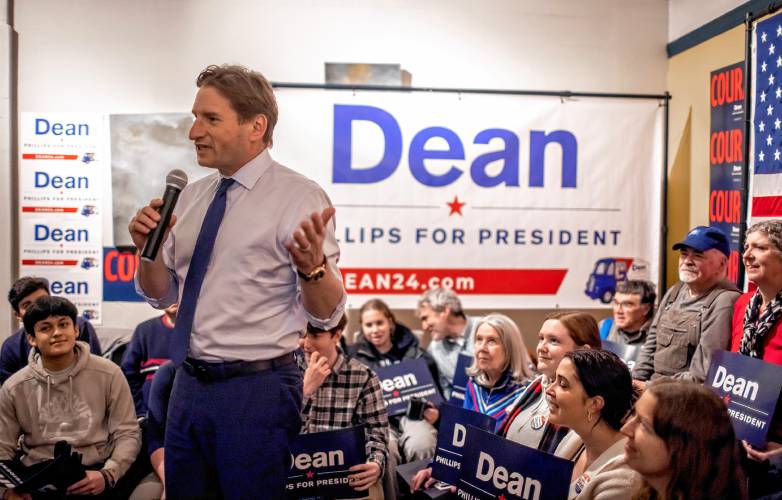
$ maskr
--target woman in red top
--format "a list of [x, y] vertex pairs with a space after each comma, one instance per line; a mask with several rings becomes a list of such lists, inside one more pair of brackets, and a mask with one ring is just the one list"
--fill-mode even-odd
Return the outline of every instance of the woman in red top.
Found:
[[[755, 224], [747, 230], [743, 260], [748, 280], [757, 286], [757, 290], [743, 294], [734, 305], [732, 346], [731, 351], [772, 363], [782, 365], [782, 220], [767, 220]], [[750, 467], [750, 488], [766, 489], [762, 483], [776, 481], [770, 478], [780, 472], [774, 470], [782, 467], [782, 422], [777, 416], [770, 426], [768, 447], [764, 450], [757, 449], [744, 442], [747, 455], [753, 460], [765, 465], [768, 459], [771, 470], [765, 471], [758, 466]], [[762, 478], [771, 472], [768, 479]], [[777, 491], [778, 486], [770, 488]]]
[[747, 232], [743, 259], [748, 279], [757, 286], [757, 290], [743, 294], [734, 305], [732, 351], [773, 363], [782, 365], [782, 280], [782, 220], [770, 220], [754, 224]]

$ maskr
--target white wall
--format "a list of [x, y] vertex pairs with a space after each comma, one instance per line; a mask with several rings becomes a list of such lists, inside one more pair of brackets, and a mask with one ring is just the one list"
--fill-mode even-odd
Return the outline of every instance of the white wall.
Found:
[[[20, 34], [19, 65], [19, 111], [178, 112], [190, 110], [196, 74], [210, 63], [237, 62], [259, 69], [275, 82], [323, 82], [324, 62], [360, 62], [399, 63], [412, 74], [414, 86], [571, 90], [617, 92], [662, 93], [666, 86], [668, 6], [663, 0], [494, 0], [483, 2], [468, 0], [115, 0], [17, 0], [15, 27]], [[143, 305], [104, 305], [104, 322], [111, 326], [128, 326], [153, 313]]]
[[669, 4], [669, 16], [668, 41], [672, 41], [677, 39], [719, 17], [729, 11], [745, 3], [747, 0], [668, 0]]
[[[14, 120], [12, 102], [12, 64], [13, 60], [12, 51], [13, 30], [8, 19], [9, 8], [9, 0], [0, 0], [0, 200], [7, 200], [0, 204], [0, 227], [5, 228], [0, 235], [0, 284], [10, 284], [14, 278], [15, 268], [13, 255], [16, 244], [13, 221], [15, 211], [14, 196], [16, 189], [13, 179], [12, 136], [11, 131]], [[13, 325], [11, 318], [11, 309], [6, 300], [1, 300], [0, 310], [0, 339], [4, 338]]]

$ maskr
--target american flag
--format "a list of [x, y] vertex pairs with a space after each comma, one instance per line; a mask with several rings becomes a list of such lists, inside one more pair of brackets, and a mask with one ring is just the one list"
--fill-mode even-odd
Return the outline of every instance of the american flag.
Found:
[[755, 28], [755, 40], [753, 53], [754, 83], [753, 128], [751, 140], [753, 154], [750, 164], [750, 189], [748, 217], [748, 225], [763, 219], [782, 218], [782, 15], [778, 15], [757, 24]]

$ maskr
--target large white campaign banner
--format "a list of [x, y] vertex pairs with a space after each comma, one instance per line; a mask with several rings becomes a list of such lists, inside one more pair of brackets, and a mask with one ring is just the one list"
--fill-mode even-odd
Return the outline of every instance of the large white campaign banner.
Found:
[[414, 307], [416, 296], [437, 285], [454, 288], [471, 308], [600, 308], [610, 301], [617, 283], [634, 274], [657, 279], [660, 233], [663, 112], [656, 100], [538, 97], [508, 95], [277, 89], [280, 117], [274, 135], [273, 156], [280, 162], [316, 180], [324, 187], [337, 209], [336, 226], [342, 253], [340, 264], [351, 304], [355, 307], [370, 297], [382, 297], [395, 307]]
[[102, 234], [104, 210], [103, 189], [109, 163], [106, 157], [107, 133], [106, 116], [93, 113], [38, 113], [28, 112], [21, 115], [19, 178], [19, 239], [20, 275], [45, 277], [49, 280], [51, 293], [66, 297], [76, 304], [81, 314], [96, 323], [101, 323], [102, 287]]
[[[323, 185], [337, 209], [336, 228], [341, 250], [340, 264], [351, 307], [356, 307], [372, 296], [386, 299], [392, 307], [411, 308], [421, 293], [438, 285], [455, 289], [469, 308], [603, 308], [611, 299], [618, 283], [630, 276], [656, 278], [658, 272], [663, 113], [658, 100], [538, 97], [509, 95], [277, 89], [280, 119], [275, 129], [272, 157]], [[134, 210], [163, 189], [165, 170], [183, 167], [196, 178], [207, 170], [197, 166], [187, 135], [187, 114], [120, 115], [65, 113], [24, 113], [22, 117], [19, 178], [21, 273], [50, 277], [54, 292], [69, 296], [90, 317], [99, 318], [101, 301], [139, 300], [131, 283], [138, 259], [113, 247], [128, 244], [126, 225]]]

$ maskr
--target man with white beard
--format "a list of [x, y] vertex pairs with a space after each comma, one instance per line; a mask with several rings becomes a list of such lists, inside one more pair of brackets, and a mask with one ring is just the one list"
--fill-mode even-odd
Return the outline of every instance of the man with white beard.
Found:
[[670, 288], [662, 299], [641, 352], [632, 373], [635, 385], [642, 389], [646, 382], [663, 376], [702, 383], [706, 376], [713, 354], [716, 350], [729, 348], [731, 339], [731, 328], [733, 305], [739, 296], [739, 291], [734, 284], [726, 280], [727, 263], [730, 250], [727, 236], [718, 228], [699, 226], [690, 231], [684, 240], [672, 246], [674, 250], [679, 250], [679, 282]]

